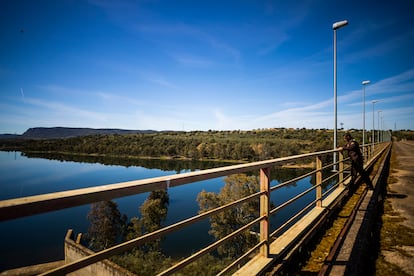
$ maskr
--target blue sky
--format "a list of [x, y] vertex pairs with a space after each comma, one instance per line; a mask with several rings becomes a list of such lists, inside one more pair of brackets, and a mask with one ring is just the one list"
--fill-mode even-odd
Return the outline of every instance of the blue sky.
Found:
[[378, 128], [378, 114], [382, 128], [414, 129], [414, 2], [409, 0], [345, 1], [310, 0], [306, 1], [178, 1], [132, 0], [110, 1], [102, 0], [80, 1], [72, 0], [42, 1], [0, 0], [0, 133], [22, 133], [30, 127], [51, 127], [56, 126], [77, 127], [170, 130], [246, 130], [277, 127], [308, 128], [334, 128], [333, 75], [333, 22], [347, 19], [350, 23], [337, 31], [338, 97], [338, 128], [362, 128], [363, 93], [362, 80], [370, 80], [372, 84], [366, 85], [366, 129], [372, 129], [372, 100], [379, 100], [375, 105], [375, 128]]

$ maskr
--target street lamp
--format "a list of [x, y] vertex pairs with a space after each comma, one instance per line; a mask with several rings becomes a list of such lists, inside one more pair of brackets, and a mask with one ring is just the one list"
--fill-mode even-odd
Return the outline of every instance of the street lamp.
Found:
[[379, 102], [377, 101], [379, 100], [373, 100], [372, 103], [372, 152], [374, 152], [375, 136], [375, 122], [374, 107], [375, 103]]
[[[336, 40], [336, 30], [347, 25], [348, 21], [346, 20], [342, 20], [344, 21], [339, 21], [334, 23], [332, 27], [333, 28], [334, 44], [334, 147], [332, 148], [336, 149], [337, 145], [337, 67]], [[336, 152], [334, 152], [333, 159], [334, 166], [333, 167], [333, 171], [336, 171]]]
[[364, 80], [366, 81], [362, 81], [363, 88], [363, 132], [362, 136], [363, 140], [362, 144], [363, 152], [363, 156], [365, 156], [365, 86], [371, 82], [368, 80]]
[[383, 110], [378, 110], [378, 142], [380, 142], [380, 114], [382, 111]]

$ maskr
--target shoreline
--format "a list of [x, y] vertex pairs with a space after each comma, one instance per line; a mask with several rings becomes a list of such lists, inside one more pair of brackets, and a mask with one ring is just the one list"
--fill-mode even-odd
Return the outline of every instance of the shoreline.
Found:
[[[27, 155], [34, 154], [45, 155], [45, 159], [47, 155], [57, 155], [79, 157], [89, 157], [110, 158], [136, 160], [155, 160], [178, 161], [186, 161], [209, 162], [219, 162], [233, 164], [243, 164], [251, 162], [256, 162], [258, 161], [238, 160], [209, 159], [204, 158], [198, 159], [192, 159], [187, 157], [179, 156], [160, 156], [156, 157], [150, 156], [123, 155], [104, 154], [92, 153], [78, 153], [59, 151], [38, 151], [6, 150], [0, 149], [0, 151], [20, 152]], [[296, 163], [289, 163], [283, 164], [279, 166], [280, 168], [291, 169], [314, 169], [316, 166], [314, 161], [311, 162], [298, 164]]]

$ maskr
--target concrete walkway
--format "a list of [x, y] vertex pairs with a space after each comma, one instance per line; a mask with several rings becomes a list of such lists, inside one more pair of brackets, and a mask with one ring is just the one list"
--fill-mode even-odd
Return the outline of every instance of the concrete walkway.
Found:
[[[388, 200], [391, 204], [394, 211], [398, 212], [398, 215], [406, 219], [399, 223], [414, 230], [414, 141], [401, 141], [399, 142], [394, 142], [393, 145], [391, 160], [390, 179], [396, 180], [396, 182], [388, 184]], [[381, 254], [388, 263], [391, 263], [397, 266], [403, 271], [409, 275], [414, 275], [414, 246], [409, 246], [401, 244], [394, 244], [392, 247], [399, 250], [384, 251], [386, 250], [381, 251]], [[400, 254], [402, 250], [405, 254]]]
[[390, 192], [400, 196], [390, 197], [389, 199], [394, 210], [400, 213], [402, 217], [407, 218], [402, 224], [414, 229], [414, 141], [401, 141], [399, 142], [394, 142], [392, 152], [392, 160], [390, 176], [398, 180], [397, 182], [390, 185]]

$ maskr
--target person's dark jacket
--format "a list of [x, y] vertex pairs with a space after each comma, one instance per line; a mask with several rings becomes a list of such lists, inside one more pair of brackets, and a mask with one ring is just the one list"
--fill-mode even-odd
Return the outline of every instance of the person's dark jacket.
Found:
[[344, 147], [343, 145], [343, 150], [347, 150], [348, 151], [348, 155], [351, 159], [353, 161], [359, 161], [362, 159], [362, 155], [358, 142], [353, 139], [354, 140], [349, 141]]

